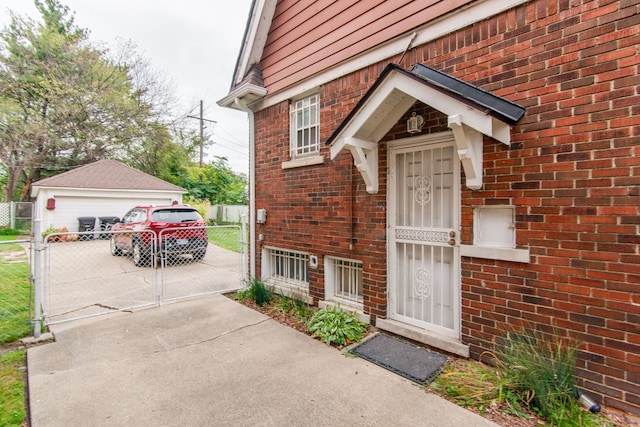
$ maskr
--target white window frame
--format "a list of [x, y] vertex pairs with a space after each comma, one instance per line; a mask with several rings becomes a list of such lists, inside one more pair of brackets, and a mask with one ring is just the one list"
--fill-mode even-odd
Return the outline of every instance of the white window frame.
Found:
[[[324, 257], [325, 269], [325, 299], [329, 301], [334, 301], [361, 310], [363, 309], [363, 272], [362, 261], [326, 256]], [[345, 278], [350, 283], [344, 283]]]
[[[495, 206], [482, 206], [474, 208], [474, 240], [473, 245], [460, 245], [460, 256], [510, 261], [512, 262], [531, 263], [530, 252], [529, 248], [516, 248], [516, 241], [515, 212], [515, 207], [510, 205], [497, 205]], [[505, 219], [504, 211], [511, 211], [510, 218]], [[497, 232], [493, 231], [497, 228]]]
[[[290, 107], [290, 155], [292, 161], [319, 155], [320, 149], [320, 99], [319, 94], [314, 94], [303, 98], [292, 100]], [[304, 140], [305, 133], [309, 137], [308, 141]]]
[[309, 284], [309, 256], [307, 253], [286, 249], [271, 247], [263, 247], [262, 252], [261, 275], [262, 281], [269, 286], [273, 287], [275, 291], [287, 296], [299, 296], [308, 294]]

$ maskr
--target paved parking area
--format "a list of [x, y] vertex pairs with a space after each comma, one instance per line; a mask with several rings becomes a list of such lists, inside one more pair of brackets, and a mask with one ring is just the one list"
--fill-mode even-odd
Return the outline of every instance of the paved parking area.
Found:
[[43, 274], [45, 307], [48, 321], [55, 322], [123, 309], [137, 308], [163, 301], [208, 293], [240, 288], [242, 283], [240, 254], [209, 244], [205, 258], [198, 262], [191, 261], [189, 257], [181, 258], [160, 268], [146, 268], [136, 267], [129, 256], [111, 256], [109, 240], [95, 240], [51, 243], [45, 253], [46, 260]]

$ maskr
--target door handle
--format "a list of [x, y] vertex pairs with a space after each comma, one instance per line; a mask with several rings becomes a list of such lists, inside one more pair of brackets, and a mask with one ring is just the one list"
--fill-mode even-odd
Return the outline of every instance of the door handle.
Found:
[[455, 231], [450, 231], [449, 234], [450, 239], [448, 243], [449, 243], [450, 246], [455, 246], [456, 242], [455, 237], [456, 234]]

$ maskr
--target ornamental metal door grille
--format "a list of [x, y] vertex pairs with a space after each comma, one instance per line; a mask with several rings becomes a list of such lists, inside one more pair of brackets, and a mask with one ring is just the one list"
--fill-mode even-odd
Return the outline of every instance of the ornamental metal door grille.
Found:
[[460, 326], [458, 225], [459, 221], [459, 163], [449, 135], [443, 142], [441, 135], [439, 143], [435, 144], [391, 149], [389, 173], [389, 206], [390, 210], [389, 225], [390, 259], [389, 286], [389, 317], [424, 329], [458, 338]]

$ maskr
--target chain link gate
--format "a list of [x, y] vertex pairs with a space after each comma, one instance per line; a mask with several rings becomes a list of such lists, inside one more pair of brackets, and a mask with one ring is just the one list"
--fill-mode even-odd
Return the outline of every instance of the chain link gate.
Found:
[[[191, 253], [164, 255], [162, 244], [151, 245], [149, 267], [136, 267], [129, 251], [114, 251], [111, 242], [114, 233], [109, 230], [75, 233], [53, 233], [45, 238], [42, 253], [42, 317], [46, 325], [116, 312], [127, 311], [192, 297], [241, 289], [246, 281], [245, 228], [237, 226], [206, 227], [209, 238], [205, 253], [195, 255]], [[144, 233], [146, 241], [165, 242], [162, 235], [158, 236], [150, 231], [133, 232], [129, 231], [118, 231], [117, 233], [129, 233], [141, 238]]]

